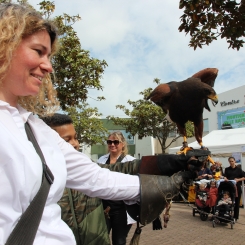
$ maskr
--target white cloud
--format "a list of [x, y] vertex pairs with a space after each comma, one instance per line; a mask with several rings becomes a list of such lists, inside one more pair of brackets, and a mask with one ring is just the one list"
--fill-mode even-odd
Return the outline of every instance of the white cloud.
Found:
[[[215, 87], [216, 92], [220, 93], [239, 86], [244, 85], [245, 69], [244, 70], [245, 58], [245, 48], [238, 51], [229, 49], [225, 40], [219, 40], [204, 48], [194, 51], [192, 48], [188, 47], [189, 37], [177, 30], [180, 23], [180, 17], [184, 12], [178, 8], [179, 1], [175, 0], [150, 0], [123, 0], [60, 0], [55, 2], [56, 6], [56, 14], [66, 13], [70, 15], [80, 15], [82, 20], [74, 25], [80, 39], [83, 48], [90, 51], [92, 57], [106, 60], [109, 66], [106, 69], [102, 79], [103, 91], [91, 91], [90, 96], [94, 96], [103, 95], [107, 100], [103, 102], [97, 102], [93, 100], [89, 100], [90, 105], [99, 109], [103, 116], [112, 115], [124, 116], [123, 112], [114, 107], [119, 104], [127, 105], [128, 99], [135, 100], [141, 98], [139, 92], [149, 87], [156, 86], [152, 82], [155, 77], [159, 78], [163, 82], [168, 82], [172, 80], [180, 81], [185, 79], [201, 69], [208, 67], [217, 67], [219, 70], [219, 74], [216, 80]], [[30, 0], [29, 3], [39, 3], [40, 1], [34, 0]]]

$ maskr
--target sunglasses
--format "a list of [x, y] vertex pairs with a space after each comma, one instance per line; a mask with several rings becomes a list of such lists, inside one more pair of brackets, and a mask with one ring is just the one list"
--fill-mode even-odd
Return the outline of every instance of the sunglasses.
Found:
[[107, 140], [107, 144], [110, 145], [114, 144], [116, 146], [117, 144], [118, 146], [121, 141], [117, 140], [111, 141], [113, 140]]

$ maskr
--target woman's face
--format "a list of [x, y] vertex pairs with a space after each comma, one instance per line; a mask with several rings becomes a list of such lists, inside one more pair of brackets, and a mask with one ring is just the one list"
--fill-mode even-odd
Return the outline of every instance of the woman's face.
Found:
[[235, 166], [235, 160], [232, 158], [230, 158], [229, 161], [230, 167], [234, 168]]
[[40, 31], [36, 33], [23, 39], [17, 48], [13, 53], [13, 55], [10, 68], [7, 72], [3, 82], [3, 85], [0, 91], [0, 99], [1, 99], [9, 103], [13, 106], [16, 106], [18, 97], [21, 96], [37, 95], [39, 91], [43, 79], [46, 74], [52, 72], [52, 66], [50, 62], [51, 44], [50, 36], [47, 31]]
[[112, 134], [108, 139], [108, 140], [113, 141], [119, 141], [119, 144], [117, 144], [114, 142], [110, 144], [107, 144], [108, 146], [109, 153], [116, 153], [121, 154], [122, 152], [123, 146], [124, 146], [123, 142], [122, 142], [114, 136]]

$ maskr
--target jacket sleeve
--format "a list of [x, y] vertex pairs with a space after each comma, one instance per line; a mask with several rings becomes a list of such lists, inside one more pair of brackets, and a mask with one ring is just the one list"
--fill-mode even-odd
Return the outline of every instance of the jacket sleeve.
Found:
[[122, 163], [108, 164], [97, 164], [102, 168], [106, 168], [110, 170], [111, 171], [119, 172], [132, 175], [137, 175], [139, 173], [140, 161], [141, 160], [136, 159], [135, 160], [127, 162]]

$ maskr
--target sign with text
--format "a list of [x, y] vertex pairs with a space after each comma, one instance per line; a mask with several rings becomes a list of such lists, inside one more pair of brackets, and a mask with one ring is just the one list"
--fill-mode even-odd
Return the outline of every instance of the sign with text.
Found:
[[240, 107], [242, 108], [238, 108], [224, 111], [218, 112], [217, 111], [218, 117], [218, 129], [225, 129], [240, 128], [245, 127], [245, 107]]

